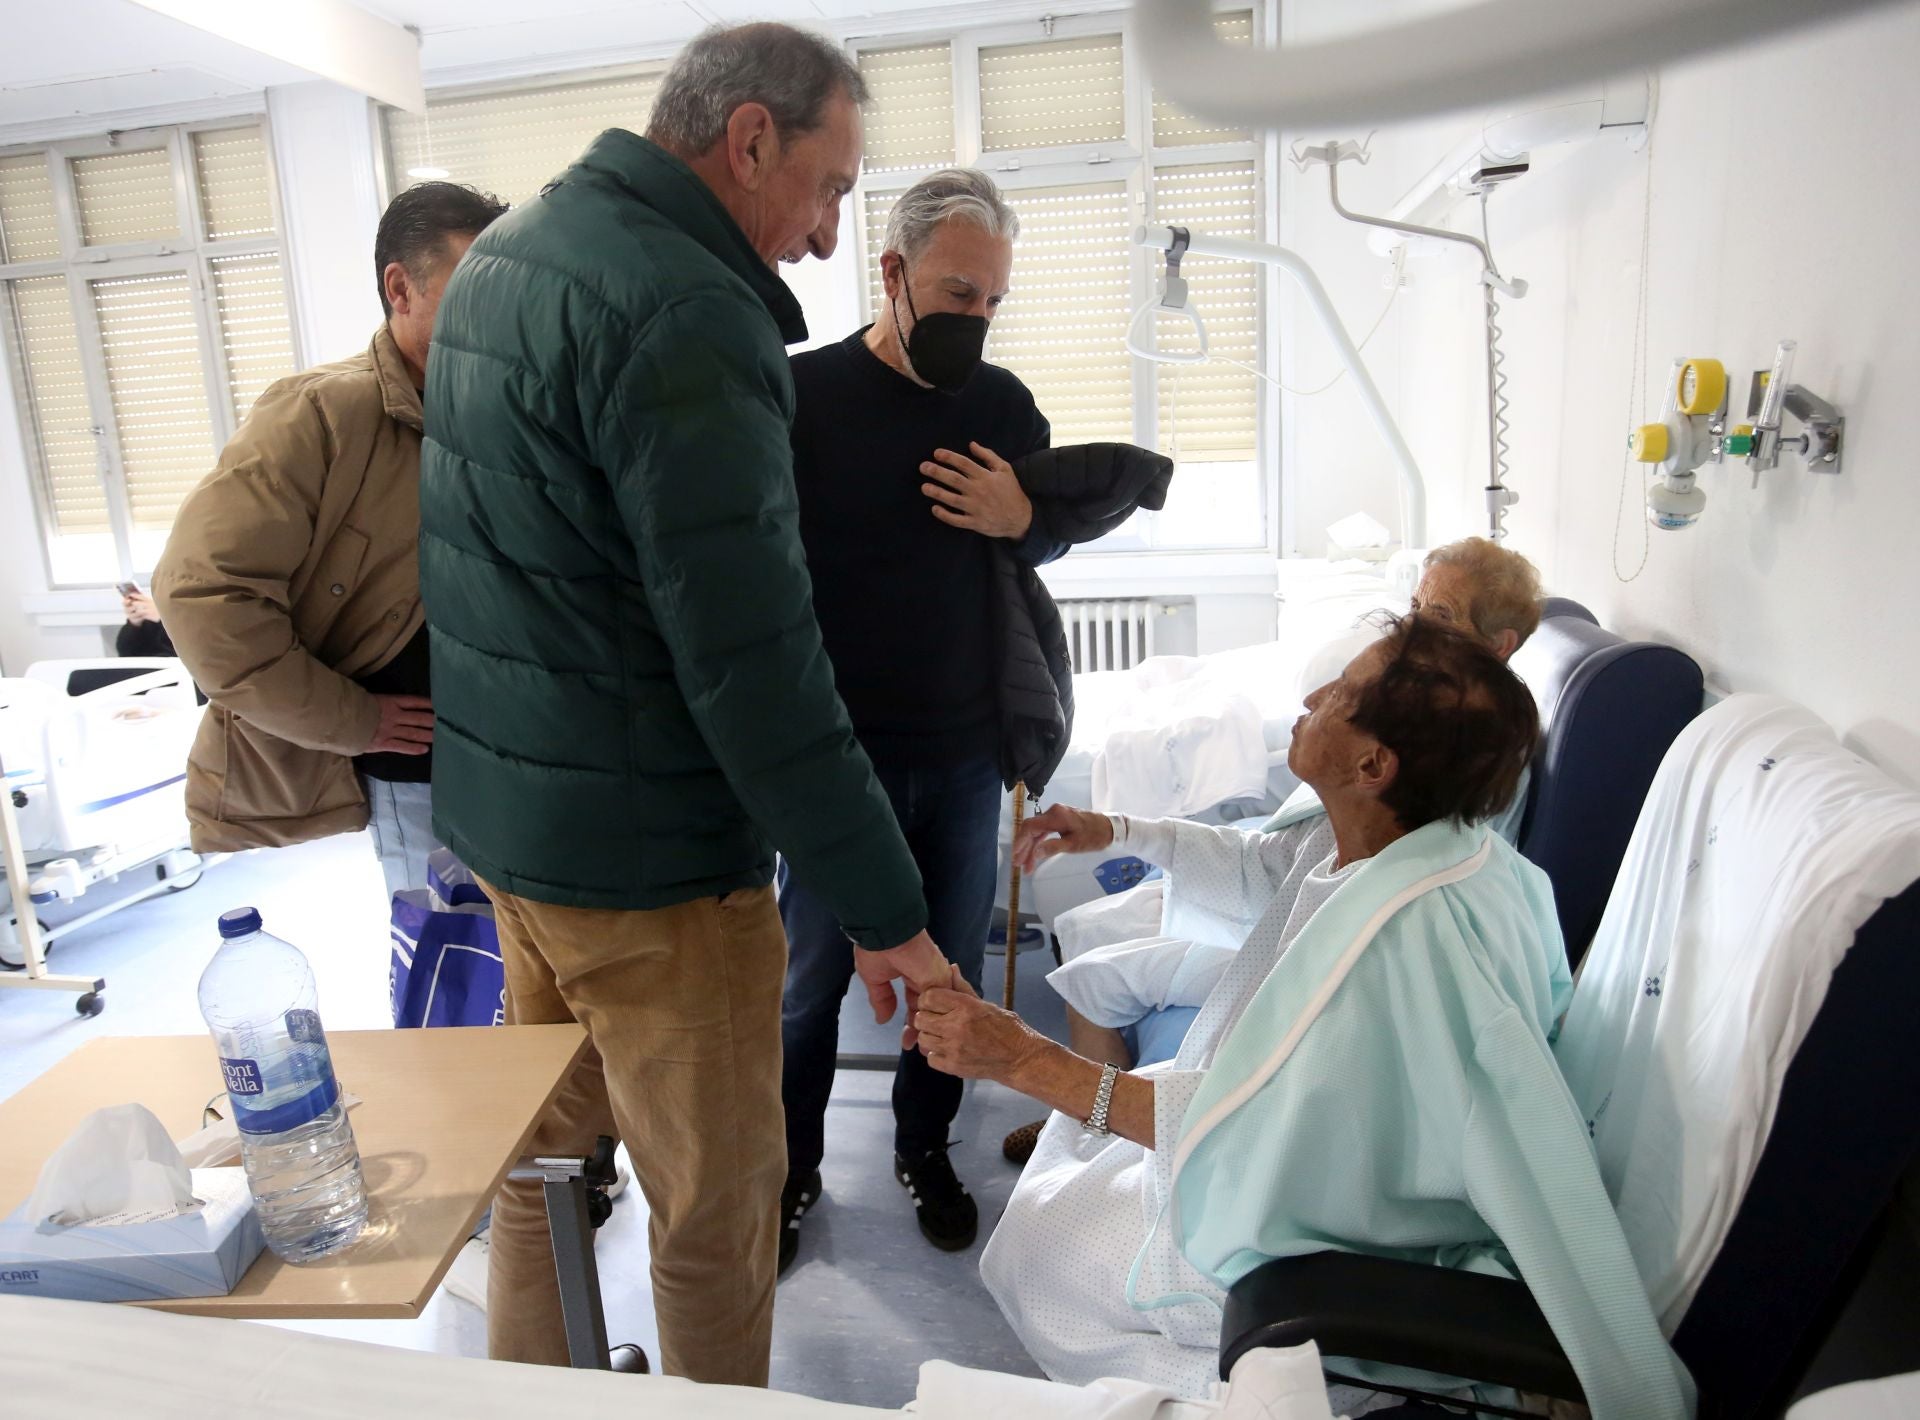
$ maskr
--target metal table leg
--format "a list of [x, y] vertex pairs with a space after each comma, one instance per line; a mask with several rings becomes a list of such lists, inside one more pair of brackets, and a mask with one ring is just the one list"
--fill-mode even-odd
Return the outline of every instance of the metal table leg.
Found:
[[609, 1346], [599, 1284], [593, 1234], [596, 1223], [589, 1199], [590, 1187], [611, 1182], [613, 1141], [603, 1137], [594, 1156], [537, 1157], [523, 1162], [508, 1175], [516, 1181], [538, 1181], [542, 1184], [571, 1366], [577, 1369], [610, 1369]]
[[[25, 974], [0, 976], [0, 989], [37, 989], [76, 992], [78, 1012], [84, 1016], [97, 1016], [104, 1007], [100, 993], [106, 989], [105, 979], [48, 973], [46, 968], [43, 943], [28, 886], [28, 873], [12, 793], [0, 787], [0, 865], [5, 871], [15, 919], [15, 931], [24, 949]], [[0, 762], [0, 786], [5, 786], [4, 764]], [[5, 927], [5, 917], [0, 915], [0, 929]]]

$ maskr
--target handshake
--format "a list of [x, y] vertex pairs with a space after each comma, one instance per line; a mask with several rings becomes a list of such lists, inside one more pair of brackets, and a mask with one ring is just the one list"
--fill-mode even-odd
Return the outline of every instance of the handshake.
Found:
[[[986, 1078], [1009, 1084], [1050, 1042], [1011, 1012], [987, 1003], [945, 958], [926, 932], [888, 951], [856, 951], [856, 967], [867, 989], [877, 1023], [891, 1020], [896, 1003], [893, 981], [905, 982], [907, 1010], [902, 1035], [902, 1049], [919, 1049], [938, 1070], [963, 1078]], [[1057, 804], [1022, 824], [1013, 843], [1013, 859], [1022, 872], [1031, 872], [1041, 862], [1060, 853], [1096, 852], [1111, 846], [1115, 835], [1109, 816]]]

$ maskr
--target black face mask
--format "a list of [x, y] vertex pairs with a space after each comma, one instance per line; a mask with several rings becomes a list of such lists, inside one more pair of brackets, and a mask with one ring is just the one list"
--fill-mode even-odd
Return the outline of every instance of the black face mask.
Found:
[[[910, 313], [914, 316], [914, 326], [905, 346], [906, 357], [918, 377], [947, 394], [959, 393], [981, 362], [989, 325], [987, 317], [938, 311], [921, 318], [914, 308], [903, 262], [902, 267], [902, 290], [906, 290]], [[898, 328], [897, 303], [894, 318]]]

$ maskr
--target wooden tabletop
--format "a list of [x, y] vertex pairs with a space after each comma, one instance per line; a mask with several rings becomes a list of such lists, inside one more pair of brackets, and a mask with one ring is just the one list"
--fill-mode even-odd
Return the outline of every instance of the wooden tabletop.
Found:
[[[168, 1311], [233, 1317], [276, 1318], [411, 1318], [419, 1315], [585, 1047], [586, 1034], [577, 1024], [351, 1032], [328, 1035], [341, 1088], [363, 1100], [350, 1112], [369, 1191], [369, 1222], [359, 1241], [343, 1253], [296, 1268], [264, 1250], [230, 1295], [147, 1304]], [[203, 1106], [224, 1091], [214, 1047], [208, 1035], [102, 1038], [91, 1041], [0, 1106], [0, 1217], [13, 1210], [30, 1195], [42, 1164], [88, 1112], [128, 1101], [147, 1105], [176, 1140], [200, 1129]]]

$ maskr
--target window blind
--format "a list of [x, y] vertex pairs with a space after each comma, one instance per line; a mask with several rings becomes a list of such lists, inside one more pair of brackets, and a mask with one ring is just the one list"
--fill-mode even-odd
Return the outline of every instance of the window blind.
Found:
[[38, 466], [53, 534], [110, 532], [107, 496], [100, 477], [98, 442], [94, 433], [72, 303], [66, 277], [56, 274], [8, 282], [15, 368], [28, 395], [25, 404], [39, 453]]
[[979, 49], [981, 144], [983, 152], [1119, 141], [1126, 137], [1122, 38], [1117, 34]]
[[217, 257], [209, 261], [220, 337], [226, 360], [229, 390], [236, 426], [245, 420], [256, 399], [272, 382], [296, 372], [296, 365], [279, 255], [269, 254]]
[[[1132, 368], [1124, 343], [1129, 317], [1131, 215], [1125, 182], [1084, 186], [1012, 190], [1003, 194], [1019, 216], [1022, 234], [1015, 244], [1010, 295], [991, 325], [987, 357], [1019, 374], [1052, 424], [1054, 443], [1132, 439]], [[895, 193], [873, 191], [864, 195], [869, 309], [877, 318], [886, 303], [878, 262]]]
[[868, 293], [868, 310], [876, 320], [886, 300], [882, 280], [880, 258], [884, 248], [886, 229], [892, 207], [899, 194], [893, 191], [869, 191], [864, 194], [864, 224]]
[[211, 242], [270, 236], [276, 229], [264, 134], [256, 124], [244, 127], [196, 132], [192, 136], [193, 156], [205, 238]]
[[191, 288], [185, 272], [162, 273], [102, 279], [90, 282], [105, 359], [108, 386], [126, 482], [133, 527], [166, 529], [183, 497], [209, 470], [216, 450]]
[[[1213, 359], [1200, 365], [1158, 365], [1158, 446], [1172, 457], [1185, 462], [1242, 461], [1255, 457], [1258, 398], [1257, 376], [1224, 361], [1259, 364], [1259, 278], [1255, 264], [1189, 254], [1182, 262], [1181, 273], [1188, 280], [1190, 305], [1200, 313]], [[1153, 222], [1188, 227], [1210, 234], [1252, 240], [1258, 237], [1256, 172], [1253, 161], [1159, 169], [1153, 176]], [[1155, 326], [1156, 347], [1171, 353], [1194, 349], [1193, 327], [1185, 318], [1161, 316]]]
[[[1163, 148], [1234, 142], [1252, 141], [1252, 135], [1245, 130], [1221, 126], [1193, 115], [1156, 92], [1153, 97], [1153, 143], [1156, 148]], [[1237, 46], [1251, 46], [1253, 37], [1252, 14], [1249, 10], [1215, 15], [1214, 32], [1222, 42]]]
[[864, 170], [869, 173], [919, 169], [935, 169], [951, 165], [956, 157], [952, 53], [950, 43], [865, 51], [859, 55], [859, 69], [869, 88], [870, 100], [864, 111], [865, 150]]
[[165, 147], [73, 158], [70, 165], [77, 202], [81, 241], [88, 246], [173, 239], [181, 235], [170, 153]]
[[391, 185], [397, 191], [413, 184], [409, 169], [420, 167], [444, 168], [452, 181], [471, 184], [511, 204], [526, 201], [577, 158], [600, 132], [616, 126], [643, 133], [665, 68], [627, 76], [497, 94], [430, 99], [424, 116], [389, 109], [384, 120]]
[[1015, 245], [1011, 293], [989, 331], [989, 358], [1013, 370], [1032, 390], [1040, 409], [1052, 422], [1054, 443], [1132, 440], [1132, 362], [1124, 347], [1132, 292], [1130, 237], [1133, 220], [1126, 182], [1009, 191], [1006, 196], [1020, 218], [1021, 234]]
[[61, 249], [51, 176], [46, 154], [39, 152], [0, 158], [0, 254], [7, 262], [22, 262], [60, 257]]

